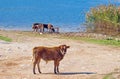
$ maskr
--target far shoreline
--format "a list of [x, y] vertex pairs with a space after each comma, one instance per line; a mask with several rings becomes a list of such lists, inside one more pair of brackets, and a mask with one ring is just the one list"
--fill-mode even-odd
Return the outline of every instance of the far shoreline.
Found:
[[[120, 38], [119, 34], [118, 36], [113, 36], [99, 33], [85, 32], [69, 32], [71, 31], [67, 32], [63, 31], [65, 32], [57, 32], [53, 33], [45, 32], [42, 34], [61, 34], [67, 36], [81, 37], [91, 38], [98, 39], [102, 39], [115, 38], [116, 40], [116, 38], [120, 39]], [[0, 31], [4, 31], [13, 32], [28, 32], [32, 33], [32, 32], [37, 34], [40, 35], [40, 32], [33, 32], [32, 28], [31, 30], [19, 30], [13, 29], [15, 30], [11, 29], [0, 29]]]
[[[0, 28], [0, 31], [19, 31], [23, 32], [21, 31], [26, 32], [33, 32], [33, 29], [16, 29], [4, 28]], [[69, 30], [65, 31], [61, 31], [60, 29], [59, 33], [81, 33], [78, 31], [71, 31]], [[48, 33], [46, 29], [45, 28], [45, 32], [43, 33]], [[56, 31], [55, 33], [57, 33]], [[83, 31], [82, 33], [84, 33]]]
[[30, 38], [30, 37], [34, 38], [38, 37], [36, 38], [47, 38], [45, 39], [53, 38], [62, 39], [66, 39], [80, 41], [80, 40], [84, 42], [87, 42], [96, 44], [109, 45], [116, 46], [120, 46], [120, 38], [119, 36], [113, 37], [109, 36], [111, 35], [106, 35], [94, 33], [80, 32], [67, 32], [53, 33], [48, 33], [48, 32], [40, 34], [41, 33], [29, 31], [14, 30], [7, 30], [3, 29], [5, 30], [0, 30], [0, 36], [1, 36], [5, 37], [10, 38], [15, 42], [20, 42], [22, 38], [25, 40], [29, 40], [26, 38]]

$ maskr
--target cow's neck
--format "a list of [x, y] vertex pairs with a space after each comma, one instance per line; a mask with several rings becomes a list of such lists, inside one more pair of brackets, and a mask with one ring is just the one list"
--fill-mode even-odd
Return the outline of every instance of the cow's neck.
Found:
[[64, 52], [61, 50], [59, 50], [59, 54], [63, 57], [65, 56]]

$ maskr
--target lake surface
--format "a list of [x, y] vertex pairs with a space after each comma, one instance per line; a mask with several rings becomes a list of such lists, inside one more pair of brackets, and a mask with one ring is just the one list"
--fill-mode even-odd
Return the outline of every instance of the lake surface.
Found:
[[80, 25], [85, 22], [85, 16], [86, 12], [88, 12], [90, 8], [100, 5], [104, 4], [106, 5], [110, 3], [115, 3], [113, 4], [119, 5], [120, 4], [120, 0], [0, 0], [0, 28], [3, 29], [3, 28], [6, 29], [27, 30], [31, 30], [31, 28], [32, 24], [36, 22], [43, 23], [50, 23], [54, 25], [56, 27], [60, 27], [61, 31], [79, 31], [79, 27], [80, 28], [85, 26]]

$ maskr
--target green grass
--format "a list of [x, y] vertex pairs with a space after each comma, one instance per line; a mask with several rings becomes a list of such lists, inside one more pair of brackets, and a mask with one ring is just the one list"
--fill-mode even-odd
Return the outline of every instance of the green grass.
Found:
[[0, 40], [5, 40], [3, 41], [11, 42], [13, 40], [11, 38], [5, 37], [0, 35]]
[[120, 46], [120, 41], [113, 40], [101, 39], [97, 39], [87, 38], [83, 38], [81, 39], [87, 42], [98, 44], [106, 45], [119, 46]]
[[104, 76], [103, 79], [116, 79], [111, 75], [113, 74], [108, 74]]
[[119, 41], [113, 40], [102, 39], [88, 38], [84, 37], [70, 36], [64, 36], [61, 38], [67, 39], [78, 40], [90, 43], [98, 44], [105, 45], [117, 46], [118, 48], [120, 45], [120, 39]]
[[109, 39], [101, 39], [89, 38], [85, 37], [73, 36], [68, 36], [70, 35], [67, 36], [63, 34], [59, 35], [61, 34], [54, 34], [56, 35], [52, 34], [54, 35], [48, 34], [42, 34], [44, 35], [39, 35], [39, 37], [47, 37], [47, 38], [51, 37], [49, 38], [53, 37], [54, 38], [55, 37], [61, 39], [67, 39], [81, 41], [95, 44], [106, 45], [115, 46], [119, 47], [120, 45], [120, 40], [118, 41], [117, 41], [113, 39], [107, 40]]
[[[116, 46], [119, 47], [120, 45], [120, 40], [118, 41], [114, 40], [110, 39], [112, 40], [102, 39], [97, 39], [93, 38], [81, 37], [72, 35], [60, 34], [50, 34], [46, 33], [41, 35], [39, 33], [25, 32], [21, 32], [18, 34], [24, 35], [31, 36], [29, 37], [34, 37], [47, 38], [52, 38], [65, 39], [74, 40], [86, 42], [95, 44], [106, 45]], [[11, 41], [13, 40], [7, 37], [0, 36], [0, 39], [7, 41]]]

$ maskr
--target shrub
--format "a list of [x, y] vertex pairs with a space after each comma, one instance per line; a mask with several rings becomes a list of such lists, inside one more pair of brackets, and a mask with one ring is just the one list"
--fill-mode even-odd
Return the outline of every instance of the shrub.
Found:
[[[93, 8], [90, 9], [90, 10], [86, 15], [87, 31], [91, 31], [93, 32], [106, 34], [113, 35], [120, 34], [120, 7], [115, 6], [115, 5], [110, 4], [108, 5], [101, 5], [97, 7]], [[92, 28], [91, 26], [92, 23]]]

